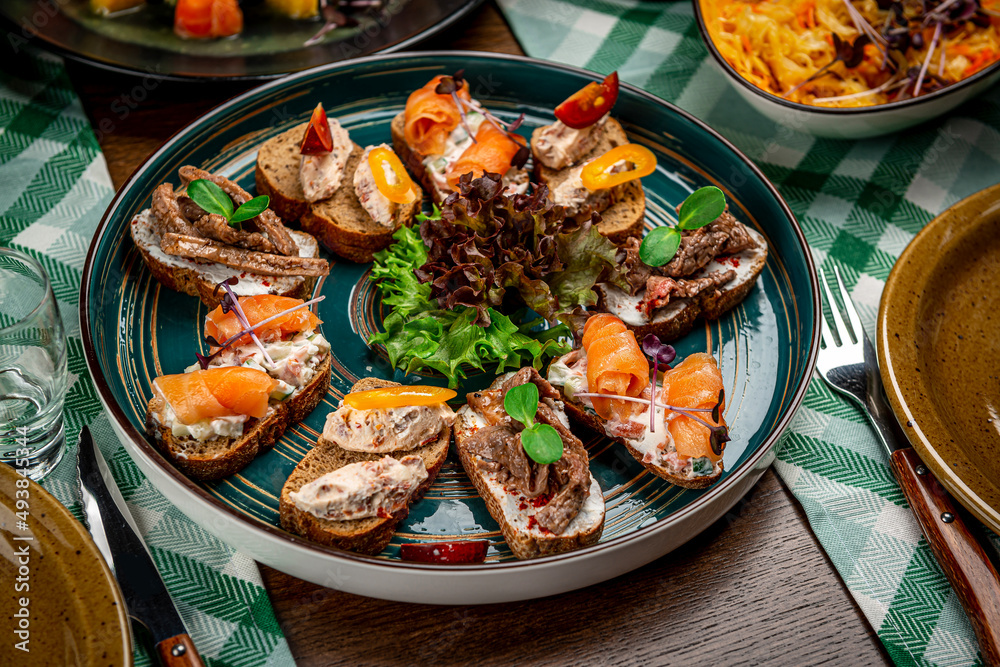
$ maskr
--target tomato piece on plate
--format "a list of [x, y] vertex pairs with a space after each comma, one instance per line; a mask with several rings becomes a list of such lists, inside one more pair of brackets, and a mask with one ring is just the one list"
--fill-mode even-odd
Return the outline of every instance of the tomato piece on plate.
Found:
[[305, 155], [314, 155], [331, 152], [333, 148], [332, 136], [329, 127], [327, 116], [320, 102], [313, 111], [300, 146], [300, 154]]
[[243, 22], [243, 15], [236, 0], [178, 0], [175, 10], [174, 23], [174, 32], [179, 36], [186, 39], [199, 39], [231, 36], [242, 32]]
[[[656, 156], [647, 148], [638, 144], [629, 143], [616, 147], [585, 165], [580, 175], [584, 186], [589, 190], [594, 191], [610, 188], [635, 179], [649, 175], [654, 171], [657, 163]], [[609, 171], [613, 166], [622, 160], [633, 165], [631, 169], [615, 172]]]
[[619, 81], [617, 71], [608, 75], [601, 84], [592, 82], [562, 102], [554, 111], [555, 117], [569, 127], [575, 129], [582, 129], [591, 125], [611, 110], [616, 102], [619, 91]]
[[[375, 183], [380, 193], [392, 202], [399, 204], [406, 204], [415, 200], [417, 196], [414, 184], [399, 158], [393, 151], [385, 147], [380, 146], [371, 150], [368, 157], [368, 162], [371, 169]], [[393, 183], [388, 182], [390, 173], [394, 176]]]
[[405, 561], [429, 563], [482, 563], [485, 559], [489, 544], [488, 540], [470, 540], [464, 541], [433, 543], [407, 543], [400, 546], [401, 559]]
[[411, 385], [413, 386], [395, 386], [350, 393], [344, 396], [343, 403], [358, 410], [411, 406], [430, 405], [445, 402], [457, 396], [457, 392], [453, 390], [434, 386]]

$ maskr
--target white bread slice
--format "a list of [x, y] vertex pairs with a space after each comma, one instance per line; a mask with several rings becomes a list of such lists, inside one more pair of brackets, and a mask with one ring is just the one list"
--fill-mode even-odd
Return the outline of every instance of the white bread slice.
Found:
[[[238, 274], [240, 282], [232, 288], [240, 296], [271, 294], [308, 300], [316, 281], [315, 277], [264, 276], [245, 272], [218, 263], [165, 254], [160, 246], [160, 236], [151, 209], [145, 209], [135, 216], [129, 226], [131, 236], [150, 271], [159, 282], [170, 289], [197, 297], [210, 309], [219, 305], [224, 292], [216, 290], [217, 284]], [[314, 237], [306, 233], [289, 230], [289, 234], [298, 246], [300, 257], [319, 257], [319, 245]]]
[[[454, 429], [456, 446], [464, 469], [485, 502], [490, 513], [500, 526], [503, 535], [515, 557], [522, 560], [572, 551], [596, 543], [600, 538], [604, 526], [605, 512], [604, 498], [598, 482], [591, 476], [590, 492], [579, 513], [570, 523], [562, 534], [557, 535], [543, 529], [529, 520], [537, 510], [529, 504], [522, 511], [519, 496], [509, 493], [497, 479], [497, 473], [484, 470], [477, 465], [478, 455], [471, 453], [464, 445], [478, 428], [486, 427], [487, 422], [467, 404], [458, 410]], [[502, 376], [494, 382], [494, 388], [503, 380]]]
[[656, 334], [661, 340], [667, 341], [676, 339], [691, 331], [696, 321], [717, 319], [740, 303], [749, 294], [766, 263], [768, 248], [764, 237], [754, 229], [745, 227], [758, 246], [731, 256], [739, 264], [736, 268], [729, 263], [724, 264], [713, 260], [702, 271], [706, 273], [731, 269], [736, 272], [735, 278], [716, 290], [708, 290], [691, 298], [680, 298], [672, 300], [664, 307], [652, 312], [652, 318], [648, 318], [639, 306], [645, 293], [644, 289], [634, 296], [612, 285], [600, 284], [595, 287], [599, 298], [596, 310], [610, 313], [619, 317], [636, 335], [637, 340], [641, 340], [650, 333]]
[[[296, 467], [282, 488], [279, 503], [280, 520], [282, 527], [307, 539], [330, 546], [365, 554], [378, 554], [388, 545], [397, 526], [408, 514], [409, 506], [405, 507], [391, 516], [335, 521], [321, 518], [298, 508], [288, 494], [297, 491], [304, 485], [328, 473], [350, 464], [365, 461], [376, 461], [386, 456], [401, 458], [408, 456], [420, 456], [423, 460], [429, 476], [409, 498], [409, 505], [417, 502], [432, 484], [446, 459], [451, 439], [451, 428], [445, 427], [437, 441], [411, 450], [376, 454], [346, 450], [321, 437], [316, 445]], [[364, 378], [352, 387], [351, 392], [399, 385], [394, 382], [373, 378]]]
[[159, 396], [154, 396], [148, 405], [145, 423], [146, 431], [160, 450], [185, 474], [199, 480], [215, 480], [239, 472], [260, 453], [273, 445], [291, 424], [301, 421], [319, 404], [329, 387], [331, 371], [331, 357], [329, 353], [320, 365], [314, 378], [291, 397], [281, 402], [272, 401], [265, 416], [259, 420], [251, 418], [244, 425], [243, 435], [238, 438], [216, 438], [202, 442], [191, 438], [176, 439], [169, 428], [162, 423], [168, 404]]
[[392, 234], [402, 225], [410, 226], [421, 207], [423, 192], [419, 192], [415, 202], [397, 207], [394, 227], [388, 228], [374, 221], [361, 204], [353, 186], [353, 178], [365, 149], [355, 143], [344, 170], [344, 178], [336, 192], [328, 199], [313, 203], [306, 201], [299, 175], [300, 152], [299, 145], [307, 124], [301, 124], [265, 142], [259, 150], [255, 170], [255, 180], [258, 194], [267, 194], [271, 199], [271, 207], [284, 220], [298, 220], [303, 230], [312, 234], [332, 252], [348, 260], [361, 263], [372, 261], [374, 254], [392, 243]]
[[[450, 195], [451, 191], [442, 190], [430, 177], [423, 163], [426, 156], [418, 153], [407, 144], [405, 138], [405, 112], [401, 112], [394, 117], [390, 127], [393, 149], [411, 174], [425, 191], [429, 192], [434, 203], [439, 204]], [[518, 169], [507, 172], [512, 177], [526, 173], [525, 169]]]
[[[607, 209], [600, 211], [601, 221], [597, 226], [599, 231], [617, 244], [624, 243], [629, 236], [641, 237], [643, 232], [645, 209], [645, 195], [640, 181], [634, 180], [614, 188], [614, 202]], [[617, 120], [609, 117], [600, 130], [601, 136], [597, 144], [575, 164], [580, 164], [600, 156], [615, 147], [629, 143], [627, 133]], [[546, 185], [551, 189], [557, 186], [569, 176], [572, 166], [558, 171], [544, 166], [536, 156], [533, 161], [535, 182]], [[536, 138], [543, 128], [533, 130], [531, 143], [533, 152]]]

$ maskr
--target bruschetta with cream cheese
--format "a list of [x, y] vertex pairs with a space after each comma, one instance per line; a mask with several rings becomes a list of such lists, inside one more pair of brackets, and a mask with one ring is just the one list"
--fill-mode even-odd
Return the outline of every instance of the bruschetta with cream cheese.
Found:
[[302, 459], [283, 486], [280, 496], [280, 521], [285, 529], [322, 544], [366, 554], [378, 554], [388, 545], [397, 526], [407, 515], [411, 505], [419, 500], [434, 481], [447, 456], [455, 415], [446, 402], [456, 392], [435, 387], [402, 386], [390, 381], [367, 377], [354, 385], [337, 410], [329, 414], [316, 446]]
[[402, 225], [410, 225], [420, 209], [423, 192], [408, 175], [400, 160], [386, 144], [370, 145], [363, 148], [352, 141], [347, 130], [336, 119], [328, 118], [320, 104], [308, 123], [297, 126], [265, 142], [258, 152], [255, 177], [258, 192], [269, 196], [275, 209], [285, 219], [298, 221], [302, 229], [316, 236], [329, 250], [346, 259], [358, 262], [371, 262], [373, 254], [392, 243], [392, 234]]

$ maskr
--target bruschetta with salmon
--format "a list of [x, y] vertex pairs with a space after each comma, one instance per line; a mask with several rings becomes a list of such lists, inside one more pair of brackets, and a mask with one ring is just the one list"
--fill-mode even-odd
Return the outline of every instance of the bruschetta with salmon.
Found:
[[[573, 421], [618, 441], [648, 470], [674, 484], [689, 488], [706, 488], [722, 476], [724, 444], [729, 438], [724, 416], [724, 395], [721, 371], [712, 355], [700, 353], [690, 355], [674, 368], [669, 367], [674, 350], [655, 341], [645, 341], [641, 348], [633, 333], [619, 318], [606, 314], [590, 316], [585, 326], [582, 347], [552, 362], [548, 371], [548, 381], [559, 389], [565, 400], [566, 411]], [[647, 353], [655, 358], [657, 367], [665, 370], [661, 375], [652, 372]]]
[[458, 74], [451, 76], [437, 76], [409, 96], [404, 110], [393, 119], [391, 129], [393, 147], [409, 170], [437, 204], [457, 190], [459, 179], [470, 173], [469, 179], [481, 177], [485, 173], [499, 174], [509, 192], [525, 193], [529, 185], [529, 175], [524, 166], [530, 154], [524, 138], [514, 132], [518, 123], [504, 123], [470, 96], [468, 83]]

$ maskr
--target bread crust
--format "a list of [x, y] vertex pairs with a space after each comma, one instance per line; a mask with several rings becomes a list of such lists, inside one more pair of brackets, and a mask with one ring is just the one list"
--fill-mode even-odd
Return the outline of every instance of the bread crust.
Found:
[[[347, 451], [321, 437], [314, 448], [302, 459], [283, 486], [279, 501], [280, 520], [282, 527], [309, 540], [333, 547], [370, 555], [378, 554], [389, 544], [397, 526], [408, 514], [410, 506], [420, 500], [433, 483], [446, 460], [453, 429], [446, 427], [435, 442], [411, 450], [376, 454]], [[407, 506], [388, 517], [379, 517], [342, 521], [333, 521], [321, 518], [298, 508], [288, 495], [321, 476], [350, 463], [362, 461], [376, 461], [387, 455], [396, 458], [412, 455], [423, 457], [428, 476], [411, 495]], [[353, 386], [351, 392], [398, 385], [398, 383], [376, 378], [364, 378]], [[331, 460], [337, 463], [331, 466]]]
[[186, 454], [184, 444], [176, 439], [168, 428], [155, 419], [155, 415], [161, 414], [167, 405], [160, 396], [154, 396], [147, 407], [145, 423], [146, 431], [160, 451], [173, 462], [175, 466], [190, 477], [204, 481], [216, 480], [238, 472], [248, 465], [257, 455], [273, 446], [290, 425], [299, 422], [314, 409], [325, 395], [330, 382], [331, 370], [331, 355], [327, 354], [315, 377], [292, 398], [270, 405], [268, 413], [260, 420], [249, 419], [241, 438], [218, 438], [207, 443], [211, 448], [211, 455], [196, 455]]

